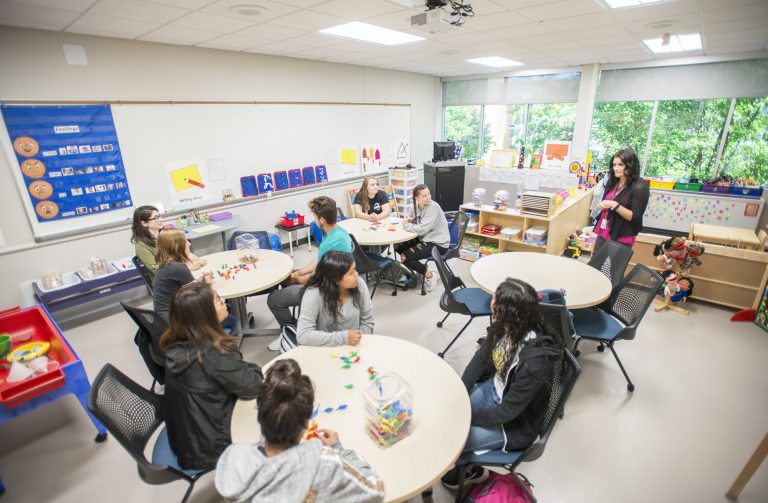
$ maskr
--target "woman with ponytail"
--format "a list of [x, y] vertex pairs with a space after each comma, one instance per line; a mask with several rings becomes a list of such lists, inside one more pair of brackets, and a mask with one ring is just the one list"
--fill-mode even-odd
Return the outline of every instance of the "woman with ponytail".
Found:
[[230, 425], [235, 402], [239, 399], [252, 399], [256, 397], [262, 378], [260, 367], [244, 361], [238, 349], [237, 339], [225, 333], [220, 324], [228, 315], [225, 303], [207, 283], [193, 282], [179, 288], [170, 302], [169, 327], [160, 340], [160, 347], [166, 354], [166, 375], [163, 411], [167, 426], [170, 446], [177, 455], [180, 466], [185, 469], [208, 469], [214, 467], [219, 456], [231, 442]]
[[[496, 288], [492, 302], [493, 321], [487, 338], [468, 364], [461, 378], [469, 394], [472, 412], [470, 432], [463, 452], [483, 450], [514, 450], [523, 449], [531, 445], [538, 435], [538, 427], [548, 407], [555, 362], [562, 356], [563, 349], [553, 338], [543, 335], [543, 321], [539, 311], [537, 292], [529, 284], [517, 279], [508, 278]], [[464, 481], [471, 483], [479, 483], [486, 479], [489, 473], [483, 468], [476, 465]], [[457, 488], [460, 472], [455, 467], [442, 478], [443, 484], [450, 488]]]
[[383, 483], [364, 460], [351, 450], [343, 449], [337, 432], [326, 429], [318, 429], [316, 438], [304, 441], [314, 406], [314, 389], [309, 377], [303, 374], [297, 362], [291, 359], [276, 360], [268, 370], [257, 399], [258, 419], [264, 444], [233, 444], [223, 453], [217, 465], [215, 483], [220, 494], [229, 500], [257, 502], [331, 502], [370, 503], [383, 501], [384, 489]]

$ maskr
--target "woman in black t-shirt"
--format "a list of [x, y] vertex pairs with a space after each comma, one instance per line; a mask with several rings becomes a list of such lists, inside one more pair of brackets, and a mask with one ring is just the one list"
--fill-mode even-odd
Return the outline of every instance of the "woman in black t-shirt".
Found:
[[374, 222], [385, 219], [389, 216], [391, 209], [388, 196], [384, 191], [379, 189], [379, 184], [377, 178], [366, 176], [363, 180], [360, 190], [355, 196], [353, 203], [355, 217]]

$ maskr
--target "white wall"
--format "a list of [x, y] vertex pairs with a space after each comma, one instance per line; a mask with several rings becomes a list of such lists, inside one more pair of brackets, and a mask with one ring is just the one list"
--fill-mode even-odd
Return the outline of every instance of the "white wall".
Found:
[[[411, 160], [415, 166], [431, 158], [439, 111], [440, 79], [428, 75], [298, 59], [131, 41], [51, 32], [0, 27], [0, 100], [234, 100], [368, 102], [407, 103], [411, 105]], [[45, 243], [36, 244], [10, 170], [14, 169], [3, 154], [0, 158], [0, 229], [7, 247], [0, 249], [0, 273], [3, 277], [0, 292], [0, 309], [22, 302], [18, 283], [35, 279], [46, 272], [75, 270], [95, 255], [116, 258], [133, 254], [128, 226]], [[238, 207], [234, 209], [251, 229], [271, 228], [277, 215], [289, 209], [303, 210], [310, 195], [306, 193]], [[69, 66], [64, 59], [62, 44], [78, 44], [86, 48], [88, 66]], [[328, 195], [342, 202], [343, 187], [327, 189]]]

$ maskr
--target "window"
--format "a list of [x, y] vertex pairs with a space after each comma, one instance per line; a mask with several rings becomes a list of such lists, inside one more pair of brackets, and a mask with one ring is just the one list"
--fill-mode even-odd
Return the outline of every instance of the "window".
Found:
[[473, 159], [480, 158], [494, 146], [494, 140], [490, 133], [490, 126], [487, 122], [483, 122], [482, 133], [482, 146], [480, 141], [482, 114], [481, 106], [445, 106], [444, 111], [444, 117], [445, 123], [444, 138], [452, 140], [463, 147], [461, 157], [465, 159]]
[[625, 102], [606, 102], [596, 103], [593, 118], [589, 145], [589, 149], [598, 154], [593, 161], [600, 169], [604, 169], [608, 166], [612, 156], [619, 150], [628, 146], [634, 150], [642, 162], [647, 141], [653, 107], [653, 102], [643, 101], [629, 101]]
[[[518, 148], [520, 144], [524, 142], [525, 137], [526, 105], [488, 105], [484, 107], [484, 115], [493, 143], [493, 149], [511, 149]], [[491, 148], [485, 151], [490, 152]]]
[[547, 140], [560, 141], [572, 141], [575, 124], [576, 103], [552, 103], [550, 104], [533, 104], [528, 106], [527, 127], [525, 145], [527, 153], [542, 153]]
[[689, 100], [659, 101], [656, 119], [654, 126], [651, 147], [645, 169], [645, 176], [661, 176], [673, 178], [695, 177], [701, 180], [710, 179], [714, 168], [730, 103], [730, 99], [716, 99], [712, 100]]
[[751, 178], [760, 183], [768, 183], [768, 98], [739, 98], [736, 102], [720, 165], [720, 172], [736, 178]]

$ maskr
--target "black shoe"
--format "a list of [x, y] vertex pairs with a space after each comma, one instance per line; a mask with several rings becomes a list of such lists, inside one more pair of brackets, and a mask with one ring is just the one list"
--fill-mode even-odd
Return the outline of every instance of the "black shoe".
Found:
[[[465, 476], [464, 480], [464, 484], [476, 484], [481, 483], [487, 480], [489, 476], [489, 473], [487, 469], [478, 465], [473, 465], [469, 471]], [[458, 488], [461, 471], [465, 466], [456, 466], [444, 475], [441, 479], [442, 484], [449, 489], [458, 489]]]

